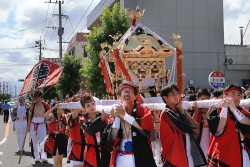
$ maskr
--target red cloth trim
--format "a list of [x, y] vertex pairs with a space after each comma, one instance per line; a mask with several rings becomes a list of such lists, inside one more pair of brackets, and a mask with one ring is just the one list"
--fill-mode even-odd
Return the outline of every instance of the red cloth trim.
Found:
[[106, 86], [106, 92], [108, 93], [112, 93], [112, 89], [111, 82], [109, 77], [107, 68], [104, 60], [102, 60], [104, 59], [100, 60], [100, 65], [102, 69], [101, 71], [101, 75], [105, 76], [104, 77], [105, 82]]
[[126, 88], [130, 88], [134, 93], [135, 91], [135, 89], [131, 86], [125, 85], [127, 86], [123, 86], [119, 88], [119, 92], [120, 92], [124, 89]]
[[116, 158], [118, 153], [118, 150], [121, 139], [117, 137], [115, 141], [113, 146], [113, 150], [111, 154], [110, 165], [110, 167], [115, 167]]
[[127, 152], [120, 150], [118, 150], [118, 153], [125, 155], [134, 155], [134, 152]]
[[34, 124], [34, 131], [36, 131], [36, 136], [37, 134], [38, 130], [38, 126], [41, 124], [44, 124], [46, 122], [40, 123], [32, 122], [30, 123]]
[[182, 94], [184, 83], [182, 73], [183, 73], [183, 69], [182, 66], [183, 62], [182, 58], [179, 57], [182, 55], [182, 50], [177, 47], [176, 49], [177, 63], [176, 61], [177, 73], [177, 85], [179, 89], [179, 93]]
[[225, 93], [223, 94], [227, 94], [231, 91], [235, 90], [239, 92], [240, 93], [242, 93], [242, 90], [235, 86], [232, 87], [227, 90], [223, 92]]

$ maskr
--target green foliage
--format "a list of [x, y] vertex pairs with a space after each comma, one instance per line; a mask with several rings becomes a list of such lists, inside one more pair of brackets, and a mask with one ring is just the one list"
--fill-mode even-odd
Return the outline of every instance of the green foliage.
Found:
[[103, 77], [101, 74], [101, 68], [97, 65], [99, 65], [100, 58], [99, 57], [99, 53], [101, 50], [100, 44], [105, 42], [109, 44], [110, 45], [112, 45], [113, 41], [113, 39], [108, 35], [115, 35], [116, 33], [120, 34], [124, 34], [127, 30], [129, 27], [128, 19], [124, 9], [121, 9], [119, 3], [116, 3], [111, 10], [107, 7], [103, 9], [101, 19], [100, 17], [101, 25], [101, 26], [97, 28], [98, 27], [93, 27], [89, 35], [86, 36], [89, 42], [89, 46], [86, 48], [89, 54], [89, 58], [86, 62], [85, 66], [81, 69], [81, 73], [86, 79], [86, 87], [92, 91], [94, 92], [95, 96], [99, 97], [100, 98], [104, 97], [106, 94], [105, 88], [106, 88]]
[[59, 99], [59, 95], [55, 86], [51, 87], [47, 87], [43, 89], [44, 96], [44, 100], [49, 101], [52, 99], [54, 99], [56, 96], [58, 100]]
[[63, 61], [62, 59], [61, 64], [64, 68], [64, 70], [61, 77], [60, 76], [59, 82], [57, 88], [62, 91], [63, 95], [71, 94], [69, 95], [71, 96], [79, 90], [81, 86], [81, 77], [80, 70], [82, 66], [81, 65], [81, 58], [74, 56], [66, 55], [63, 57]]
[[0, 94], [0, 101], [9, 100], [11, 98], [11, 94], [1, 93]]

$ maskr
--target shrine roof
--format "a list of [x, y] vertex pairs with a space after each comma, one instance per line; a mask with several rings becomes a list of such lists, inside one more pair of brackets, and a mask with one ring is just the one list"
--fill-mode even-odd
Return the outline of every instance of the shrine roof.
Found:
[[145, 26], [140, 23], [139, 23], [134, 27], [130, 27], [127, 31], [120, 39], [118, 42], [118, 48], [119, 48], [125, 53], [134, 52], [138, 52], [142, 49], [148, 47], [146, 48], [151, 48], [156, 52], [166, 53], [166, 55], [173, 55], [174, 53], [174, 47], [172, 46], [168, 43], [162, 38], [151, 30]]

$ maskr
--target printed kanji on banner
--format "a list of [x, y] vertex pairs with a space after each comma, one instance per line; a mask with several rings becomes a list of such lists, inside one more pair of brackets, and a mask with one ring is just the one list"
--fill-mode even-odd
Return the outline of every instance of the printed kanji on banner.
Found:
[[63, 71], [63, 67], [62, 67], [59, 65], [46, 60], [41, 60], [40, 62], [35, 65], [25, 79], [24, 84], [20, 93], [20, 95], [21, 95], [38, 90], [43, 88], [46, 87], [56, 85]]

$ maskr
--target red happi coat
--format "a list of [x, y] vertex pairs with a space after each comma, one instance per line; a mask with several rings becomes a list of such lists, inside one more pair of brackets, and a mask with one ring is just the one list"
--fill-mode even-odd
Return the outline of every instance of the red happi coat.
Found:
[[48, 131], [49, 135], [45, 143], [45, 148], [44, 146], [45, 152], [51, 153], [49, 154], [53, 154], [55, 150], [54, 151], [55, 147], [55, 139], [54, 135], [63, 134], [65, 133], [66, 129], [66, 118], [65, 114], [62, 114], [61, 119], [59, 121], [54, 117], [52, 121], [48, 125]]
[[[137, 131], [139, 130], [132, 126], [131, 127], [131, 131], [133, 146], [133, 150], [135, 159], [135, 163], [136, 167], [144, 167], [148, 166], [152, 167], [156, 167], [155, 161], [154, 160], [152, 151], [151, 146], [150, 137], [149, 139], [150, 133], [154, 127], [152, 119], [151, 110], [148, 108], [144, 106], [136, 106], [136, 111], [134, 112], [133, 110], [132, 115], [136, 120], [143, 130], [143, 132], [141, 132]], [[115, 167], [116, 165], [116, 159], [118, 152], [122, 136], [117, 136], [113, 145], [113, 151], [111, 155], [110, 163], [110, 167]], [[142, 136], [142, 133], [146, 134]]]
[[[245, 138], [245, 142], [250, 140], [250, 126], [241, 124], [237, 121], [236, 120], [230, 110], [228, 113], [226, 125], [224, 130], [223, 133], [218, 136], [215, 136], [219, 122], [220, 118], [219, 116], [221, 109], [222, 108], [213, 107], [210, 112], [208, 118], [209, 127], [211, 132], [208, 153], [208, 162], [209, 166], [218, 167], [222, 166], [229, 167], [240, 167], [243, 165], [242, 162], [242, 150], [238, 129], [242, 132]], [[238, 108], [245, 116], [250, 117], [250, 112], [242, 108]], [[245, 144], [245, 147], [249, 147], [249, 145]], [[248, 149], [250, 148], [246, 148], [244, 149]]]
[[75, 120], [72, 120], [72, 114], [69, 114], [68, 117], [67, 125], [70, 127], [69, 134], [69, 135], [71, 139], [71, 149], [70, 153], [68, 157], [69, 160], [79, 161], [83, 162], [83, 155], [85, 144], [85, 140], [83, 132], [81, 129], [80, 125], [83, 120], [82, 116], [78, 116]]
[[[102, 162], [101, 164], [101, 159], [104, 155], [103, 154], [103, 147], [101, 147], [101, 142], [98, 146], [96, 135], [99, 131], [100, 137], [101, 140], [103, 129], [107, 126], [108, 120], [108, 119], [104, 121], [101, 120], [101, 115], [100, 113], [96, 113], [96, 119], [94, 120], [91, 119], [88, 114], [84, 116], [84, 120], [82, 126], [84, 133], [86, 144], [84, 151], [84, 167], [98, 167], [105, 166]], [[109, 161], [107, 158], [105, 161]], [[100, 155], [101, 153], [101, 157]]]
[[176, 112], [172, 110], [167, 106], [167, 109], [161, 113], [160, 122], [160, 137], [162, 148], [162, 154], [163, 166], [166, 167], [188, 167], [189, 164], [188, 161], [185, 145], [186, 145], [185, 134], [189, 134], [190, 138], [191, 150], [194, 150], [194, 152], [196, 152], [195, 156], [192, 155], [193, 159], [194, 163], [194, 166], [198, 166], [205, 165], [206, 161], [203, 153], [200, 147], [196, 142], [193, 137], [191, 133], [192, 126], [189, 122], [187, 118], [184, 114], [179, 114]]
[[[183, 134], [185, 134], [184, 132], [180, 131], [170, 119], [168, 115], [167, 115], [165, 111], [163, 111], [161, 115], [160, 122], [160, 136], [162, 148], [162, 158], [169, 162], [163, 163], [165, 164], [169, 163], [169, 166], [174, 165], [172, 166], [183, 167], [188, 167], [188, 162], [186, 154], [184, 141], [183, 138]], [[168, 165], [163, 165], [166, 166]]]
[[48, 124], [48, 133], [51, 134], [61, 134], [65, 133], [66, 129], [66, 115], [64, 114], [63, 113], [60, 120], [57, 120], [54, 116], [54, 118], [52, 122]]

